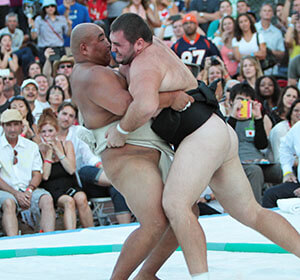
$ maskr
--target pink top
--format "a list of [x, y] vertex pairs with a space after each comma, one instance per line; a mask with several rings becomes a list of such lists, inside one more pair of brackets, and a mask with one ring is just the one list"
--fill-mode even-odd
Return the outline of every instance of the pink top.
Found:
[[[232, 59], [233, 53], [233, 49], [230, 49], [226, 46], [224, 44], [221, 48], [220, 52], [225, 65], [227, 69], [229, 74], [231, 77], [235, 74], [236, 74], [238, 66], [238, 62]], [[230, 55], [230, 58], [227, 56]]]

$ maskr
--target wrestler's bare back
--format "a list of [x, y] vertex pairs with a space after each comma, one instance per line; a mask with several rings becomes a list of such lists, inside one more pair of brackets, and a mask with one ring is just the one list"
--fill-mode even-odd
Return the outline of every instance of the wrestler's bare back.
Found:
[[85, 125], [88, 129], [95, 129], [106, 125], [121, 118], [125, 113], [132, 99], [127, 90], [127, 84], [125, 79], [117, 72], [107, 67], [87, 62], [82, 63], [76, 63], [72, 72], [71, 78], [72, 96], [72, 100], [78, 107], [84, 119]]

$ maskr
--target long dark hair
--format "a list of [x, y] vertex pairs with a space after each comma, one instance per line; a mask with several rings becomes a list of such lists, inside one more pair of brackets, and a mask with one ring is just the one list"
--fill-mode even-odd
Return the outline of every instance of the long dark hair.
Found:
[[71, 98], [72, 96], [72, 90], [70, 80], [68, 76], [62, 73], [58, 73], [58, 75], [57, 73], [54, 79], [54, 85], [58, 86], [55, 81], [56, 77], [61, 75], [65, 77], [68, 83], [68, 91]]
[[32, 125], [34, 124], [34, 117], [33, 117], [31, 109], [29, 104], [26, 99], [22, 96], [20, 95], [16, 95], [18, 96], [14, 96], [9, 99], [9, 109], [11, 109], [11, 106], [12, 102], [18, 100], [23, 101], [26, 107], [28, 112], [27, 111], [26, 119], [28, 122], [31, 129], [32, 129]]
[[279, 98], [277, 106], [277, 110], [279, 114], [280, 115], [284, 113], [284, 109], [283, 98], [288, 89], [292, 88], [293, 89], [297, 92], [297, 99], [300, 98], [300, 93], [299, 89], [296, 86], [292, 85], [288, 85], [290, 86], [285, 87], [282, 92]]
[[299, 102], [300, 104], [300, 98], [299, 98], [295, 100], [292, 104], [286, 116], [286, 118], [289, 122], [290, 124], [291, 122], [291, 116], [295, 107]]
[[247, 13], [241, 13], [243, 14], [239, 14], [236, 20], [235, 32], [235, 36], [237, 39], [237, 41], [240, 41], [243, 36], [243, 32], [239, 25], [239, 19], [242, 15], [243, 16], [247, 17], [250, 23], [250, 29], [253, 34], [256, 32], [256, 29], [254, 24], [250, 17]]
[[55, 90], [58, 89], [62, 94], [63, 100], [65, 99], [65, 95], [63, 90], [60, 86], [54, 85], [53, 85], [49, 87], [46, 94], [46, 99], [49, 103], [49, 98], [50, 94], [53, 89]]
[[[42, 19], [45, 20], [46, 15], [47, 15], [46, 11], [46, 7], [45, 7], [41, 10], [40, 14]], [[54, 15], [59, 15], [57, 8], [57, 6], [55, 6], [55, 10]]]

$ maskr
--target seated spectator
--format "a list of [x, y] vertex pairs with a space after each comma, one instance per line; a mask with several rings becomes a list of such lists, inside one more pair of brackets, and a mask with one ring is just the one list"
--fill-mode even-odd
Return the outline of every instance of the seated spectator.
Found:
[[12, 97], [12, 96], [19, 95], [20, 93], [20, 87], [18, 86], [16, 77], [14, 72], [13, 71], [9, 71], [9, 73], [7, 76], [3, 76], [4, 85], [3, 92], [4, 96], [8, 99]]
[[273, 76], [264, 75], [260, 77], [256, 80], [255, 87], [258, 100], [262, 103], [263, 107], [264, 120], [265, 128], [267, 135], [268, 136], [273, 126], [281, 120], [277, 112], [277, 106], [280, 95], [280, 89], [277, 82]]
[[18, 59], [17, 55], [13, 54], [12, 49], [12, 42], [11, 35], [9, 34], [2, 34], [0, 37], [0, 45], [1, 49], [0, 54], [0, 69], [9, 69], [12, 71], [16, 72], [18, 69], [19, 68]]
[[41, 186], [50, 192], [53, 198], [55, 206], [58, 206], [64, 209], [64, 223], [65, 229], [76, 229], [76, 209], [78, 209], [80, 222], [83, 227], [89, 227], [93, 226], [93, 219], [91, 210], [88, 204], [87, 198], [85, 194], [78, 185], [74, 174], [76, 170], [76, 163], [73, 145], [71, 141], [66, 141], [64, 142], [57, 139], [59, 129], [56, 117], [50, 108], [43, 111], [38, 123], [38, 130], [43, 142], [39, 146], [44, 161], [43, 168], [43, 179], [41, 183]]
[[212, 39], [220, 34], [220, 32], [218, 31], [220, 23], [224, 17], [233, 15], [232, 14], [232, 5], [230, 1], [228, 0], [221, 0], [220, 2], [220, 6], [219, 10], [221, 19], [217, 19], [211, 22], [209, 25], [207, 32], [207, 37], [210, 39]]
[[38, 90], [39, 90], [37, 82], [33, 79], [28, 79], [24, 80], [21, 86], [21, 95], [25, 97], [25, 98], [29, 104], [31, 111], [35, 121], [36, 124], [38, 120], [43, 111], [41, 107], [37, 106], [36, 105], [36, 101], [38, 94]]
[[37, 107], [41, 107], [42, 109], [49, 108], [50, 106], [46, 99], [47, 91], [49, 87], [48, 81], [46, 76], [43, 74], [39, 74], [34, 77], [34, 79], [38, 85], [38, 95], [36, 100], [35, 101], [35, 106]]
[[13, 97], [9, 100], [10, 104], [9, 105], [9, 109], [15, 109], [19, 111], [22, 116], [22, 120], [23, 128], [21, 135], [21, 136], [33, 141], [37, 143], [38, 144], [40, 143], [40, 139], [38, 135], [38, 132], [36, 124], [34, 122], [34, 118], [31, 112], [30, 106], [26, 100], [23, 96], [18, 95]]
[[286, 119], [280, 122], [272, 128], [270, 134], [269, 138], [273, 153], [274, 159], [275, 162], [279, 162], [280, 158], [279, 153], [279, 149], [281, 140], [286, 134], [294, 124], [300, 120], [300, 100], [298, 95], [298, 99], [295, 100], [292, 104], [286, 116]]
[[234, 58], [232, 42], [235, 32], [235, 20], [230, 16], [225, 16], [221, 21], [220, 28], [219, 26], [220, 34], [213, 39], [213, 42], [218, 48], [220, 50], [221, 56], [228, 71], [230, 76], [232, 77], [237, 73], [238, 63]]
[[248, 56], [250, 55], [254, 56], [259, 60], [265, 59], [266, 55], [266, 46], [265, 41], [262, 35], [257, 33], [254, 23], [248, 14], [239, 14], [236, 20], [236, 25], [235, 30], [236, 34], [234, 39], [233, 37], [232, 45], [234, 50], [234, 56], [237, 61], [240, 61], [244, 56]]
[[31, 28], [31, 37], [33, 40], [37, 39], [37, 46], [39, 50], [39, 55], [41, 64], [43, 65], [45, 61], [44, 54], [45, 49], [49, 47], [55, 48], [56, 52], [59, 57], [63, 56], [65, 53], [63, 36], [65, 35], [70, 36], [72, 28], [72, 23], [67, 17], [59, 15], [57, 9], [57, 5], [55, 0], [44, 0], [42, 6], [41, 11], [41, 15], [36, 17], [35, 20], [31, 19], [28, 19], [29, 25]]
[[[299, 159], [300, 155], [300, 122], [297, 122], [287, 133], [283, 139], [280, 145], [280, 161], [282, 169], [283, 175], [283, 183], [272, 187], [268, 189], [265, 193], [263, 197], [263, 207], [270, 208], [277, 207], [277, 200], [287, 198], [300, 197], [300, 165], [295, 160], [295, 154]], [[295, 174], [294, 169], [295, 163], [298, 165], [297, 169], [298, 179]]]
[[9, 102], [7, 98], [4, 95], [4, 91], [3, 93], [4, 88], [4, 84], [3, 77], [0, 76], [0, 114], [5, 111], [8, 107], [9, 106]]
[[58, 86], [54, 85], [50, 87], [49, 88], [47, 91], [46, 99], [55, 115], [57, 115], [58, 109], [58, 108], [63, 102], [65, 98], [64, 92], [62, 88]]
[[29, 64], [27, 72], [28, 76], [28, 79], [32, 79], [37, 75], [42, 73], [42, 69], [39, 63], [35, 62], [33, 62]]
[[65, 76], [67, 75], [60, 73], [62, 74], [57, 74], [54, 80], [54, 85], [56, 85], [62, 88], [64, 92], [65, 97], [64, 101], [71, 101], [72, 93], [70, 82], [68, 76]]
[[59, 128], [58, 139], [65, 141], [71, 141], [74, 147], [76, 162], [76, 166], [82, 185], [83, 190], [87, 195], [88, 199], [93, 198], [111, 196], [113, 204], [115, 209], [116, 217], [119, 223], [131, 223], [131, 213], [127, 206], [124, 198], [117, 190], [112, 187], [103, 170], [101, 159], [93, 154], [92, 153], [88, 145], [77, 137], [77, 133], [79, 126], [75, 126], [74, 123], [77, 117], [77, 109], [71, 102], [63, 102], [58, 109], [58, 124]]
[[240, 73], [244, 81], [245, 81], [253, 88], [255, 88], [256, 80], [263, 75], [261, 67], [259, 62], [257, 58], [253, 56], [246, 56], [241, 59], [240, 68]]
[[52, 63], [50, 60], [50, 56], [54, 54], [54, 53], [53, 49], [49, 48], [48, 47], [45, 51], [45, 53], [46, 61], [43, 68], [43, 72], [47, 77], [49, 84], [53, 84], [53, 77], [54, 77], [58, 74], [64, 74], [68, 77], [70, 77], [74, 65], [74, 61], [73, 57], [67, 57], [66, 55], [62, 56], [60, 60], [58, 60], [54, 61], [53, 66], [52, 68]]
[[20, 136], [22, 129], [22, 117], [18, 110], [11, 109], [5, 111], [1, 116], [1, 123], [3, 127], [4, 133], [1, 137], [0, 146], [0, 205], [3, 212], [2, 223], [6, 235], [11, 236], [18, 234], [18, 223], [16, 215], [18, 208], [24, 209], [30, 209], [33, 214], [37, 214], [41, 211], [40, 227], [42, 231], [46, 232], [55, 230], [55, 214], [52, 197], [48, 192], [41, 188], [38, 188], [42, 178], [42, 161], [37, 144]]
[[[264, 129], [262, 112], [261, 111], [261, 103], [255, 100], [255, 92], [253, 88], [245, 82], [234, 86], [231, 90], [230, 99], [232, 107], [231, 115], [228, 120], [228, 122], [235, 130], [237, 134], [239, 142], [239, 154], [243, 167], [252, 187], [256, 200], [261, 203], [264, 185], [265, 182], [278, 184], [282, 179], [281, 169], [279, 164], [270, 164], [269, 162], [259, 150], [264, 149], [268, 146], [268, 141], [266, 133]], [[241, 110], [245, 111], [245, 110], [251, 103], [252, 109], [247, 112], [247, 114], [241, 114]], [[247, 105], [242, 103], [247, 100]]]

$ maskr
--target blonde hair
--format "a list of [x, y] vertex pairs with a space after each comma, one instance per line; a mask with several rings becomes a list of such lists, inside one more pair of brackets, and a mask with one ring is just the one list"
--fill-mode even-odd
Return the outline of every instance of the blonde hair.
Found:
[[256, 79], [262, 76], [263, 75], [262, 68], [261, 68], [259, 60], [256, 57], [248, 55], [246, 56], [245, 56], [241, 59], [240, 68], [240, 73], [244, 79], [246, 78], [244, 74], [243, 68], [243, 64], [246, 59], [250, 60], [255, 67], [256, 73]]

